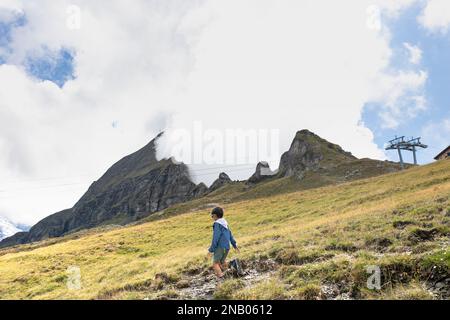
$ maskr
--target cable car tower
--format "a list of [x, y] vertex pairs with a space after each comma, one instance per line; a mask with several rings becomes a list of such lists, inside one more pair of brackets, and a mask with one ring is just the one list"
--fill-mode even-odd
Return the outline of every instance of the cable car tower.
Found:
[[413, 153], [414, 160], [414, 164], [417, 165], [417, 159], [416, 154], [417, 148], [428, 148], [428, 146], [420, 142], [421, 137], [417, 138], [412, 138], [408, 140], [403, 136], [401, 137], [397, 137], [394, 139], [389, 141], [389, 142], [385, 150], [397, 150], [399, 155], [400, 162], [402, 169], [404, 168], [404, 164], [402, 155], [401, 150], [412, 151]]

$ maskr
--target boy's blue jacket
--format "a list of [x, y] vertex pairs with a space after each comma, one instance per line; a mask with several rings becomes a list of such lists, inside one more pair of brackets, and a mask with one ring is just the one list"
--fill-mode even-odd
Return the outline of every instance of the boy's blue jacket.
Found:
[[235, 249], [237, 246], [236, 242], [233, 236], [231, 231], [229, 230], [227, 222], [223, 218], [215, 221], [213, 225], [213, 237], [211, 245], [208, 252], [214, 253], [217, 248], [230, 249], [230, 242]]

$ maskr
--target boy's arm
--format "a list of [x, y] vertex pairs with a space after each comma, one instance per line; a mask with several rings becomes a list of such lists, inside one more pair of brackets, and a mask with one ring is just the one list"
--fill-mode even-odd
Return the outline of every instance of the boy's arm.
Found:
[[234, 238], [232, 233], [230, 229], [230, 241], [233, 247], [234, 248], [236, 249], [237, 248], [237, 244], [235, 239]]
[[211, 245], [208, 251], [212, 253], [217, 249], [220, 236], [220, 230], [219, 226], [215, 223], [213, 226], [213, 237]]

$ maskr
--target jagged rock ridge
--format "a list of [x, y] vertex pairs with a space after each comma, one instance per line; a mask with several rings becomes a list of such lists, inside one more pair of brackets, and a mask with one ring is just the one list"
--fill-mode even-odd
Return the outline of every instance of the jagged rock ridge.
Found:
[[255, 172], [248, 181], [250, 183], [258, 183], [265, 180], [291, 177], [300, 180], [312, 179], [312, 185], [316, 186], [368, 177], [400, 170], [400, 166], [396, 163], [369, 159], [358, 159], [349, 152], [345, 151], [338, 145], [332, 143], [322, 138], [308, 130], [302, 130], [297, 132], [291, 145], [289, 150], [281, 156], [279, 167], [277, 171], [272, 171], [266, 162], [260, 162], [257, 167]]
[[[191, 181], [187, 166], [172, 159], [156, 160], [156, 142], [160, 134], [145, 147], [117, 162], [97, 181], [93, 183], [80, 200], [71, 208], [54, 214], [44, 219], [31, 228], [29, 232], [20, 232], [0, 242], [0, 247], [37, 241], [48, 238], [57, 237], [80, 230], [107, 224], [123, 224], [137, 220], [175, 204], [185, 202], [211, 193], [233, 183], [227, 173], [222, 173], [209, 189], [203, 182], [197, 185]], [[400, 166], [396, 163], [367, 159], [358, 159], [350, 153], [307, 130], [302, 130], [297, 133], [288, 151], [282, 155], [278, 170], [272, 171], [266, 161], [258, 163], [255, 173], [245, 182], [249, 188], [274, 179], [293, 178], [300, 181], [309, 181], [312, 187], [363, 178], [400, 170]]]
[[255, 184], [263, 181], [277, 174], [278, 171], [272, 171], [268, 163], [264, 161], [262, 161], [257, 164], [255, 173], [247, 180], [248, 185], [249, 184]]
[[166, 208], [174, 204], [190, 200], [201, 196], [207, 192], [207, 187], [203, 184], [197, 185], [191, 181], [188, 168], [185, 164], [176, 162], [170, 159], [157, 160], [155, 146], [157, 139], [162, 135], [158, 136], [143, 148], [119, 161], [110, 168], [99, 180], [94, 182], [74, 207], [54, 214], [42, 220], [31, 228], [29, 232], [22, 232], [0, 243], [0, 247], [13, 244], [33, 242], [48, 238], [61, 236], [68, 233], [105, 224], [122, 224], [138, 220], [152, 213]]
[[218, 179], [213, 182], [209, 189], [209, 192], [212, 192], [218, 189], [219, 189], [227, 184], [231, 183], [232, 181], [228, 175], [226, 173], [222, 172], [221, 174], [220, 172]]

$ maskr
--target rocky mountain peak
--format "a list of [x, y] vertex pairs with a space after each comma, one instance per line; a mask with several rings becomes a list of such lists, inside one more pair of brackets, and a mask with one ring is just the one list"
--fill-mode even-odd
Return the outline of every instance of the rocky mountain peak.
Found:
[[262, 161], [257, 164], [255, 172], [248, 180], [248, 183], [252, 184], [260, 182], [275, 175], [277, 172], [271, 170], [269, 165], [266, 161]]
[[46, 238], [57, 237], [80, 230], [106, 224], [123, 224], [140, 219], [154, 212], [159, 211], [177, 203], [184, 202], [203, 195], [208, 191], [205, 184], [196, 185], [191, 180], [188, 168], [185, 164], [168, 159], [156, 160], [156, 142], [162, 135], [162, 133], [141, 149], [125, 157], [116, 163], [98, 180], [91, 185], [88, 190], [72, 208], [51, 215], [39, 222], [26, 233], [20, 233], [2, 242], [0, 246], [38, 241]]
[[331, 143], [308, 130], [302, 130], [297, 132], [289, 150], [283, 154], [280, 161], [279, 174], [283, 176], [287, 176], [302, 175], [303, 172], [307, 170], [317, 170], [323, 161], [325, 163], [329, 162], [337, 164], [343, 161], [349, 161], [357, 159], [350, 153], [345, 151], [338, 145]]
[[227, 184], [232, 182], [232, 181], [228, 175], [226, 173], [222, 172], [221, 174], [220, 172], [218, 179], [215, 180], [211, 186], [210, 185], [209, 192], [210, 192], [214, 191], [222, 187]]

